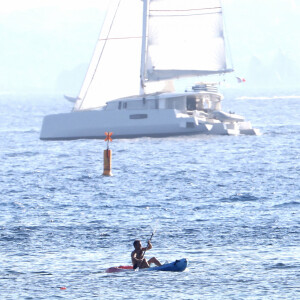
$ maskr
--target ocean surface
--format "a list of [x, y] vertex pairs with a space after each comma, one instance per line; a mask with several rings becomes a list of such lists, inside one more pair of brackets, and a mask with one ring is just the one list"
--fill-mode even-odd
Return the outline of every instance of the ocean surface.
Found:
[[[0, 299], [300, 299], [300, 95], [262, 95], [232, 94], [228, 92], [223, 104], [224, 110], [241, 114], [262, 132], [262, 136], [214, 136], [200, 135], [185, 137], [124, 139], [111, 142], [113, 177], [103, 177], [103, 150], [107, 147], [103, 140], [39, 141], [39, 133], [43, 118], [46, 114], [71, 111], [72, 105], [60, 96], [22, 95], [0, 94], [0, 153], [1, 161], [0, 184]], [[140, 238], [144, 245], [154, 229], [156, 230], [152, 242], [154, 248], [145, 254], [149, 258], [155, 256], [162, 262], [185, 258], [189, 261], [188, 269], [183, 273], [161, 272], [132, 272], [112, 274], [105, 273], [106, 268], [129, 264], [133, 241]]]

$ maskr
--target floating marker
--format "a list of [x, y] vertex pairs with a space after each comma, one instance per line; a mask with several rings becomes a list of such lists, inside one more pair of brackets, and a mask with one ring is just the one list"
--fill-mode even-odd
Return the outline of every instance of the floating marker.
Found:
[[111, 153], [112, 153], [110, 149], [106, 149], [108, 150], [104, 150], [103, 159], [104, 157], [104, 164], [103, 175], [106, 176], [112, 176], [111, 169]]
[[112, 141], [111, 135], [114, 133], [110, 132], [105, 132], [106, 137], [105, 140], [106, 142], [107, 140], [107, 148], [108, 149], [104, 150], [103, 156], [104, 162], [103, 175], [106, 176], [112, 176], [111, 169], [111, 164], [112, 152], [109, 148], [109, 142], [113, 142]]
[[60, 287], [60, 290], [66, 290], [66, 287]]

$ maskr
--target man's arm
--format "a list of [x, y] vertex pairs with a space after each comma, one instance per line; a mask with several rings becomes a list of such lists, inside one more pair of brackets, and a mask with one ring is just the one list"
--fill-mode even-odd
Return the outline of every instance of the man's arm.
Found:
[[147, 250], [148, 250], [152, 249], [152, 245], [150, 241], [148, 241], [148, 243]]
[[142, 248], [143, 253], [144, 252], [148, 250], [152, 249], [152, 245], [150, 241], [148, 241], [148, 243], [147, 247]]

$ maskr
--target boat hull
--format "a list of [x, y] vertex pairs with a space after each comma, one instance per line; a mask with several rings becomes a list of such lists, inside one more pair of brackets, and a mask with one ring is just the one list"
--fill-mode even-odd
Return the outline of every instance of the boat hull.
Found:
[[[177, 260], [171, 263], [168, 263], [161, 266], [152, 267], [148, 268], [139, 269], [139, 271], [163, 271], [180, 272], [184, 271], [187, 267], [187, 259], [183, 258], [184, 259]], [[113, 273], [131, 271], [136, 271], [131, 267], [133, 266], [121, 266], [119, 267], [113, 267], [106, 270], [106, 273]]]
[[193, 116], [177, 114], [175, 109], [165, 110], [152, 110], [150, 113], [149, 110], [141, 111], [113, 111], [105, 110], [83, 111], [51, 115], [45, 116], [40, 135], [40, 139], [45, 140], [61, 140], [84, 139], [101, 139], [105, 138], [105, 131], [114, 132], [114, 138], [128, 138], [149, 136], [150, 137], [162, 137], [166, 136], [179, 135], [203, 133], [209, 133], [209, 126], [196, 122]]
[[181, 113], [174, 109], [159, 109], [157, 110], [138, 110], [134, 111], [124, 110], [117, 111], [115, 110], [91, 110], [49, 115], [44, 118], [40, 135], [40, 139], [45, 140], [63, 140], [86, 139], [104, 139], [107, 131], [114, 133], [114, 138], [159, 137], [199, 134], [226, 135], [237, 135], [241, 134], [254, 135], [259, 133], [252, 129], [250, 122], [222, 122], [218, 120], [213, 120], [213, 122], [203, 121], [195, 116]]

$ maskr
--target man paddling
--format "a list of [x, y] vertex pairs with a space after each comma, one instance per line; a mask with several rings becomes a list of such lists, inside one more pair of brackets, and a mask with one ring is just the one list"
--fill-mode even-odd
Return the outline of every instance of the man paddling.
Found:
[[131, 256], [133, 267], [135, 270], [137, 267], [142, 268], [149, 268], [150, 264], [153, 263], [158, 266], [161, 266], [161, 263], [154, 257], [153, 257], [147, 261], [144, 257], [145, 252], [148, 250], [152, 249], [152, 245], [149, 239], [147, 247], [145, 247], [143, 248], [140, 240], [135, 240], [133, 244], [133, 245], [135, 249], [136, 250], [132, 251]]

